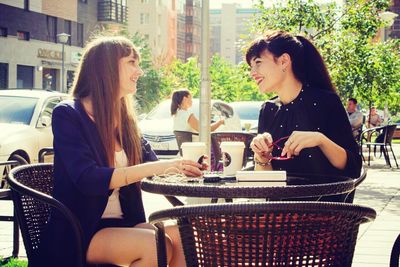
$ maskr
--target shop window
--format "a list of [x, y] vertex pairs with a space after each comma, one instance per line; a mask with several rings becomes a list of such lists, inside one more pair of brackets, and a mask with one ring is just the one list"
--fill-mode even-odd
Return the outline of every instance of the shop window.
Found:
[[0, 37], [7, 37], [8, 35], [8, 33], [7, 28], [3, 27], [0, 27]]
[[8, 88], [8, 64], [6, 63], [0, 63], [0, 87], [1, 89], [5, 89]]
[[77, 25], [77, 40], [78, 46], [83, 47], [83, 24], [79, 23]]
[[55, 91], [56, 89], [57, 73], [57, 69], [43, 68], [42, 75], [42, 88], [47, 90], [51, 90]]
[[33, 66], [17, 65], [17, 88], [33, 88], [34, 82], [33, 75], [34, 77], [34, 68]]
[[76, 72], [72, 71], [69, 71], [68, 69], [67, 74], [67, 90], [68, 92], [71, 87], [72, 87], [74, 78], [74, 73]]

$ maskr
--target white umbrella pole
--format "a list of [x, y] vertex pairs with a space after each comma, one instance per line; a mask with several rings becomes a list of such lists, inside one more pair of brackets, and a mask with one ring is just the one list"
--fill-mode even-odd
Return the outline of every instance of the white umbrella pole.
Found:
[[200, 141], [205, 142], [206, 144], [206, 152], [209, 158], [209, 163], [211, 159], [211, 139], [210, 134], [211, 130], [210, 128], [211, 116], [210, 112], [211, 102], [210, 79], [209, 70], [209, 63], [210, 59], [209, 54], [209, 0], [202, 0], [202, 18], [201, 22], [202, 26], [201, 39], [201, 80], [200, 103]]

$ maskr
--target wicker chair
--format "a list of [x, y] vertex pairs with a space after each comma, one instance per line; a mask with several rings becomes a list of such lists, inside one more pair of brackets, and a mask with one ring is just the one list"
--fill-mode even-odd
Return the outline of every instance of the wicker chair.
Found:
[[400, 247], [400, 234], [399, 234], [393, 246], [391, 253], [390, 263], [390, 267], [399, 267]]
[[[187, 266], [317, 266], [351, 266], [359, 227], [360, 224], [375, 219], [376, 213], [373, 209], [352, 204], [317, 202], [270, 202], [268, 203], [234, 203], [214, 204], [180, 207], [156, 212], [150, 215], [150, 220], [162, 233], [164, 220], [177, 219], [183, 245]], [[159, 259], [165, 258], [165, 250], [158, 247]], [[164, 241], [160, 240], [159, 245], [163, 245]], [[164, 266], [161, 262], [158, 266]]]
[[181, 147], [182, 143], [187, 142], [192, 142], [193, 138], [193, 135], [199, 135], [196, 133], [185, 131], [174, 131], [175, 136], [177, 141], [178, 146], [180, 155], [182, 156], [182, 151]]
[[84, 266], [85, 260], [85, 256], [82, 252], [82, 231], [78, 221], [68, 208], [60, 202], [51, 196], [53, 188], [53, 164], [33, 164], [18, 167], [11, 170], [8, 180], [12, 191], [12, 196], [26, 251], [30, 266], [41, 266], [42, 262], [39, 252], [42, 234], [48, 222], [51, 208], [52, 207], [60, 211], [70, 223], [72, 227], [76, 242], [74, 247], [77, 255], [75, 267]]
[[255, 135], [251, 133], [245, 132], [228, 131], [226, 132], [211, 132], [211, 144], [214, 157], [210, 167], [214, 170], [218, 170], [219, 168], [218, 166], [222, 157], [222, 152], [221, 154], [220, 146], [221, 142], [226, 141], [237, 141], [244, 142], [245, 148], [243, 158], [243, 167], [245, 167], [247, 162], [253, 160], [254, 154], [250, 148], [250, 144], [253, 139]]
[[[392, 141], [394, 133], [396, 130], [397, 125], [387, 125], [385, 126], [367, 129], [362, 132], [360, 140], [361, 144], [361, 154], [362, 152], [362, 147], [367, 145], [368, 151], [368, 166], [370, 166], [370, 161], [371, 147], [374, 147], [374, 152], [376, 151], [376, 147], [379, 146], [382, 154], [383, 153], [386, 162], [391, 168], [391, 164], [389, 156], [389, 148], [392, 153], [392, 155], [395, 161], [397, 168], [399, 168], [396, 157], [393, 150], [392, 145]], [[364, 140], [369, 140], [374, 133], [379, 133], [378, 137], [376, 138], [374, 142], [368, 141], [364, 142]], [[365, 158], [363, 157], [363, 158], [365, 162]]]
[[38, 162], [40, 163], [44, 163], [45, 161], [45, 157], [50, 155], [54, 155], [54, 151], [53, 147], [45, 147], [41, 149], [40, 149], [38, 153]]

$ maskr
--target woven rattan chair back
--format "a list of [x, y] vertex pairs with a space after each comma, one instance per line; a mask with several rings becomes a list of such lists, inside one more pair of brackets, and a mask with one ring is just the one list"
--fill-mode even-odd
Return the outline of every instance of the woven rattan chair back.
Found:
[[9, 182], [12, 192], [12, 196], [26, 251], [30, 266], [41, 266], [41, 258], [39, 252], [41, 238], [49, 219], [51, 207], [58, 209], [66, 218], [70, 223], [76, 238], [76, 244], [75, 248], [77, 257], [75, 266], [83, 266], [84, 259], [82, 255], [82, 242], [81, 238], [82, 234], [80, 225], [70, 211], [61, 203], [52, 197], [53, 185], [53, 164], [43, 164], [34, 164], [21, 166], [11, 170], [9, 177]]
[[243, 158], [243, 167], [245, 167], [247, 162], [252, 160], [254, 156], [254, 152], [250, 148], [250, 144], [254, 137], [254, 134], [249, 133], [245, 132], [211, 132], [211, 141], [212, 149], [214, 156], [212, 164], [212, 169], [216, 170], [219, 169], [218, 165], [221, 159], [222, 155], [220, 148], [220, 144], [225, 141], [235, 141], [244, 142], [245, 148]]
[[320, 266], [351, 266], [358, 230], [360, 224], [374, 219], [376, 215], [375, 211], [369, 208], [351, 204], [319, 202], [268, 202], [266, 203], [243, 203], [188, 206], [171, 209], [154, 213], [150, 217], [150, 221], [159, 227], [161, 220], [172, 219], [177, 219], [183, 245], [187, 266]]
[[193, 135], [198, 135], [198, 134], [186, 131], [174, 131], [175, 136], [177, 141], [178, 146], [180, 155], [182, 156], [182, 151], [181, 147], [182, 143], [187, 142], [192, 142], [193, 138]]

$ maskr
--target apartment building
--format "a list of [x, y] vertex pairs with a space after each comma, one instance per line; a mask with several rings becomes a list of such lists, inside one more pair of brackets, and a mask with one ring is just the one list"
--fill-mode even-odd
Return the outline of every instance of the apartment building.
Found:
[[177, 53], [176, 55], [179, 60], [185, 61], [189, 58], [195, 56], [199, 57], [201, 50], [201, 0], [176, 0], [177, 24]]
[[[73, 76], [79, 61], [82, 49], [92, 32], [106, 24], [121, 25], [126, 22], [126, 0], [42, 0], [0, 0], [0, 88], [40, 88], [60, 91], [63, 83], [65, 92], [72, 84]], [[64, 46], [64, 55], [62, 52], [63, 46], [57, 37], [61, 32], [70, 35], [67, 42]], [[64, 75], [62, 75], [62, 65], [64, 65]]]
[[128, 11], [129, 9], [127, 23], [129, 33], [133, 35], [137, 32], [141, 34], [148, 42], [155, 60], [159, 60], [162, 62], [170, 62], [176, 55], [176, 45], [177, 47], [176, 30], [177, 25], [176, 18], [176, 0], [129, 0], [127, 3]]
[[222, 4], [221, 9], [214, 9], [210, 10], [210, 48], [211, 54], [219, 54], [223, 58], [229, 62], [236, 64], [243, 60], [243, 53], [241, 50], [241, 46], [240, 41], [243, 35], [249, 34], [249, 25], [250, 21], [258, 11], [257, 9], [241, 8], [236, 4]]

